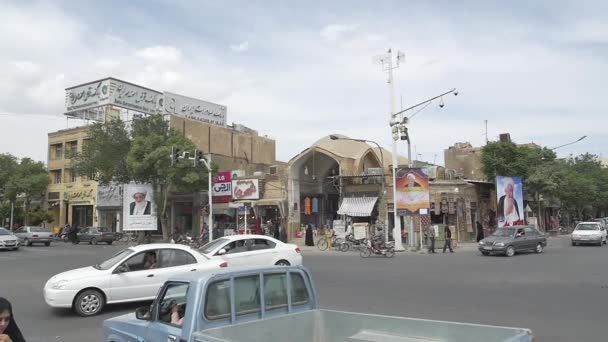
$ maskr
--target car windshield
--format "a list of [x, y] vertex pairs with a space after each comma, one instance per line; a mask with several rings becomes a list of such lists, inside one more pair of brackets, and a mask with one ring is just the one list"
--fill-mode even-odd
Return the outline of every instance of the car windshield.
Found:
[[117, 253], [109, 259], [97, 265], [94, 265], [95, 268], [101, 270], [107, 270], [115, 265], [121, 260], [125, 257], [135, 252], [132, 251], [134, 250], [129, 249], [125, 249]]
[[0, 235], [10, 235], [11, 233], [7, 230], [3, 228], [0, 228]]
[[599, 225], [597, 224], [579, 224], [575, 229], [575, 230], [580, 231], [594, 231], [599, 230]]
[[493, 235], [500, 237], [506, 237], [511, 236], [514, 234], [515, 230], [514, 228], [499, 228], [501, 229], [497, 229]]
[[215, 240], [201, 247], [199, 250], [201, 253], [206, 254], [210, 253], [215, 249], [221, 245], [229, 241], [230, 240], [225, 238], [222, 238]]
[[30, 227], [30, 231], [33, 232], [50, 232], [50, 230], [49, 228], [39, 227]]

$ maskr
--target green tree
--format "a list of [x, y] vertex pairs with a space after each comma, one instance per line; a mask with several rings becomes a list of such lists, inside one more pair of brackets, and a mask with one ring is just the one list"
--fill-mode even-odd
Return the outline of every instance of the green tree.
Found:
[[555, 154], [552, 150], [545, 148], [540, 149], [526, 146], [518, 145], [512, 142], [491, 142], [483, 147], [481, 155], [482, 169], [488, 181], [494, 181], [496, 176], [519, 176], [526, 180], [534, 168], [544, 163], [555, 159]]
[[185, 151], [194, 152], [195, 146], [190, 140], [171, 129], [162, 115], [151, 115], [133, 121], [130, 134], [125, 125], [120, 120], [92, 125], [89, 135], [90, 138], [82, 152], [74, 158], [75, 162], [73, 168], [79, 174], [96, 173], [102, 185], [112, 181], [123, 182], [151, 183], [155, 191], [155, 201], [157, 206], [164, 239], [168, 239], [170, 235], [170, 229], [168, 221], [168, 194], [172, 191], [180, 191], [197, 192], [207, 188], [207, 171], [205, 167], [194, 167], [192, 161], [183, 161], [171, 166], [171, 155], [172, 147]]
[[53, 221], [53, 217], [48, 211], [43, 208], [39, 206], [36, 207], [30, 211], [29, 215], [30, 223], [33, 225], [39, 225], [43, 222], [49, 222], [49, 223]]
[[24, 218], [25, 224], [30, 224], [29, 217], [29, 209], [33, 198], [43, 198], [49, 182], [48, 172], [44, 163], [35, 161], [29, 158], [22, 158], [18, 165], [8, 180], [5, 188], [6, 192], [6, 196], [10, 201], [15, 202], [18, 196], [22, 197], [24, 202], [25, 216]]
[[0, 195], [3, 195], [5, 192], [5, 188], [9, 180], [14, 173], [18, 165], [18, 159], [14, 156], [8, 153], [0, 154]]
[[91, 176], [102, 185], [106, 185], [112, 181], [123, 183], [130, 181], [128, 172], [127, 161], [127, 156], [129, 152], [131, 142], [129, 134], [123, 121], [117, 120], [114, 120], [103, 123], [96, 123], [90, 126], [87, 133], [88, 137], [83, 145], [82, 152], [75, 155], [69, 155], [68, 158], [71, 158], [71, 167], [73, 171], [82, 176]]

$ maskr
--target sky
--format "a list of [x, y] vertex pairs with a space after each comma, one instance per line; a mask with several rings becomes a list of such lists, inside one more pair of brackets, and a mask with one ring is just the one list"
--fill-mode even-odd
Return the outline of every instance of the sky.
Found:
[[[388, 123], [390, 105], [387, 75], [374, 57], [385, 54], [389, 48], [403, 52], [405, 57], [394, 71], [395, 109], [405, 108], [457, 87], [459, 96], [444, 96], [442, 109], [437, 100], [411, 119], [410, 132], [414, 159], [443, 163], [443, 150], [457, 142], [468, 142], [478, 147], [485, 143], [485, 119], [488, 138], [495, 141], [500, 133], [508, 132], [516, 143], [534, 142], [551, 148], [588, 136], [581, 142], [555, 150], [560, 157], [588, 152], [608, 158], [608, 107], [602, 98], [608, 71], [608, 2], [602, 1], [280, 1], [34, 1], [0, 1], [0, 47], [0, 151], [44, 161], [47, 157], [47, 132], [83, 124], [64, 117], [65, 88], [110, 76], [158, 90], [173, 92], [228, 106], [228, 123], [241, 123], [277, 140], [277, 159], [287, 161], [322, 137], [336, 132], [354, 138], [373, 140], [390, 149], [392, 140]], [[406, 147], [400, 144], [399, 152], [406, 155]]]

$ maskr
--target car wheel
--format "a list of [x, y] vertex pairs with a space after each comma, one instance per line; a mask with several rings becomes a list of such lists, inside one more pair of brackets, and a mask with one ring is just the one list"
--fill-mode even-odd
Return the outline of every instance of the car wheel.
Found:
[[394, 248], [389, 248], [385, 253], [385, 257], [390, 258], [394, 257], [395, 253], [395, 252]]
[[25, 240], [24, 238], [24, 242], [25, 246], [31, 246], [32, 244], [30, 240], [26, 238]]
[[536, 253], [542, 253], [544, 249], [542, 244], [540, 243], [538, 243], [535, 250]]
[[107, 243], [108, 245], [112, 245], [113, 241], [108, 241]]
[[276, 266], [290, 266], [290, 263], [288, 261], [284, 260], [280, 260], [275, 263]]
[[92, 316], [99, 313], [102, 309], [105, 303], [105, 300], [103, 296], [99, 291], [95, 290], [85, 290], [79, 294], [76, 298], [74, 302], [74, 309], [78, 315], [86, 317], [87, 316]]
[[515, 255], [515, 250], [513, 246], [508, 246], [506, 250], [505, 256], [506, 255], [507, 257], [511, 257]]
[[45, 242], [44, 245], [48, 247], [48, 245], [49, 247], [51, 243], [49, 242]]
[[577, 246], [577, 243], [573, 241], [572, 242], [572, 246]]
[[482, 255], [487, 256], [491, 253], [483, 251], [482, 252], [481, 251]]
[[90, 244], [95, 245], [97, 245], [97, 240], [96, 238], [92, 238], [90, 242]]

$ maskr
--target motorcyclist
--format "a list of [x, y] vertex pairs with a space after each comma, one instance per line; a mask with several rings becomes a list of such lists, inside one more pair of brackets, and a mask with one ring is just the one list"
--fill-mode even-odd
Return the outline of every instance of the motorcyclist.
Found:
[[383, 249], [385, 246], [384, 235], [383, 230], [381, 226], [376, 226], [376, 231], [373, 237], [372, 238], [372, 247], [378, 250]]

